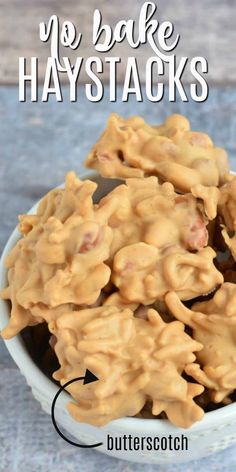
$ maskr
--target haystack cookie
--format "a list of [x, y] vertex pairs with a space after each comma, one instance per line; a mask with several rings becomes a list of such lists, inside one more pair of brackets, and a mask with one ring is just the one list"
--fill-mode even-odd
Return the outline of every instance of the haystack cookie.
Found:
[[157, 300], [163, 300], [167, 292], [173, 290], [177, 292], [181, 299], [186, 300], [208, 293], [215, 289], [219, 284], [223, 283], [223, 276], [215, 267], [213, 260], [216, 255], [212, 248], [208, 247], [202, 249], [196, 253], [192, 253], [177, 247], [171, 247], [161, 251], [154, 246], [143, 243], [138, 243], [121, 248], [115, 255], [112, 270], [112, 280], [119, 290], [121, 297], [127, 300], [131, 303], [140, 303], [144, 305], [148, 305], [153, 303]]
[[[172, 246], [181, 247], [188, 250], [199, 250], [208, 244], [208, 232], [206, 227], [209, 220], [205, 213], [203, 205], [190, 193], [183, 195], [178, 195], [174, 190], [173, 185], [169, 183], [159, 184], [156, 176], [143, 179], [128, 179], [124, 185], [120, 185], [100, 201], [98, 208], [98, 213], [104, 208], [108, 208], [110, 215], [106, 220], [108, 225], [112, 228], [113, 236], [110, 253], [112, 259], [118, 250], [126, 246], [136, 243], [143, 242], [154, 246], [159, 249], [164, 249]], [[203, 193], [197, 188], [196, 193], [206, 200], [207, 211], [210, 217], [214, 217], [214, 204], [211, 198], [207, 198], [207, 195]], [[113, 213], [110, 209], [112, 206], [114, 208]]]
[[[75, 179], [73, 175], [68, 175], [66, 183], [66, 188], [47, 195], [41, 203], [36, 218], [28, 220], [26, 216], [22, 221], [24, 237], [20, 239], [6, 259], [6, 265], [8, 269], [8, 287], [1, 291], [1, 298], [11, 300], [12, 304], [11, 315], [9, 325], [3, 332], [3, 337], [10, 337], [16, 334], [27, 325], [35, 324], [42, 321], [41, 313], [46, 313], [48, 307], [52, 309], [64, 304], [87, 305], [93, 304], [99, 296], [102, 288], [107, 284], [110, 278], [110, 268], [103, 262], [109, 258], [109, 251], [112, 238], [112, 230], [108, 227], [91, 220], [94, 214], [93, 204], [91, 198], [91, 187], [89, 182], [85, 182], [85, 190], [83, 184]], [[80, 197], [85, 202], [83, 207]]]
[[222, 235], [226, 244], [230, 251], [235, 261], [236, 261], [236, 177], [231, 176], [228, 183], [225, 184], [220, 190], [220, 195], [218, 207], [218, 212], [222, 219]]
[[182, 373], [194, 362], [196, 355], [192, 353], [202, 348], [201, 344], [191, 339], [184, 331], [184, 325], [177, 321], [166, 324], [155, 310], [147, 310], [147, 320], [134, 317], [130, 309], [119, 309], [115, 307], [101, 307], [70, 313], [66, 313], [55, 321], [49, 324], [49, 329], [56, 337], [55, 351], [61, 366], [53, 377], [63, 384], [69, 380], [80, 376], [87, 367], [99, 378], [99, 382], [86, 385], [75, 382], [67, 388], [77, 403], [70, 403], [68, 407], [69, 411], [76, 420], [96, 425], [103, 425], [114, 419], [125, 416], [133, 416], [140, 412], [148, 399], [152, 401], [152, 414], [156, 416], [164, 411], [171, 422], [180, 427], [186, 428], [203, 417], [204, 411], [194, 402], [193, 398], [203, 392], [203, 387], [195, 383], [189, 383], [182, 377]]
[[218, 403], [224, 401], [232, 392], [236, 387], [236, 317], [235, 313], [236, 299], [236, 284], [224, 283], [211, 300], [194, 304], [191, 310], [185, 307], [178, 297], [176, 293], [168, 293], [165, 299], [167, 305], [171, 312], [175, 317], [193, 329], [193, 338], [204, 346], [197, 354], [197, 360], [199, 364], [195, 364], [187, 367], [186, 372], [210, 390], [210, 397], [212, 401]]
[[162, 126], [148, 126], [142, 118], [135, 116], [126, 120], [115, 114], [111, 114], [108, 120], [106, 129], [92, 149], [85, 163], [87, 167], [96, 169], [105, 177], [119, 178], [142, 177], [146, 175], [157, 175], [164, 181], [171, 182], [179, 191], [188, 192], [194, 185], [201, 184], [207, 186], [217, 186], [223, 184], [229, 171], [226, 151], [215, 146], [209, 136], [203, 133], [191, 131], [189, 122], [184, 116], [175, 114], [168, 117]]

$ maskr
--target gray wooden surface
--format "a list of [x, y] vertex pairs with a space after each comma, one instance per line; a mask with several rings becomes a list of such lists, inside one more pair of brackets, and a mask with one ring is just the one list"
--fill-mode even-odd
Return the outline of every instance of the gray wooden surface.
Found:
[[[39, 42], [38, 26], [41, 21], [47, 21], [52, 14], [57, 14], [62, 21], [67, 20], [73, 21], [77, 28], [77, 32], [82, 32], [83, 38], [81, 45], [70, 57], [80, 56], [85, 58], [90, 56], [99, 55], [92, 46], [92, 16], [95, 8], [99, 8], [103, 14], [103, 22], [114, 26], [119, 20], [132, 18], [137, 20], [143, 0], [127, 0], [123, 3], [116, 0], [65, 0], [0, 0], [0, 80], [0, 84], [18, 83], [18, 56], [28, 57], [35, 56], [39, 58], [39, 77], [41, 81], [45, 74], [45, 62], [49, 54], [49, 44]], [[235, 23], [236, 15], [236, 0], [200, 0], [196, 1], [182, 0], [161, 0], [156, 2], [158, 8], [156, 17], [160, 22], [167, 20], [174, 22], [176, 32], [180, 33], [181, 37], [178, 47], [178, 57], [183, 56], [191, 57], [196, 56], [205, 56], [209, 62], [209, 80], [216, 84], [236, 83], [235, 51], [236, 35]], [[145, 64], [148, 57], [154, 54], [148, 46], [143, 46], [133, 51], [125, 42], [113, 48], [109, 55], [122, 57], [122, 63], [118, 68], [118, 80], [122, 80], [127, 57], [132, 55], [137, 57], [140, 67], [140, 76], [143, 81], [145, 74]], [[81, 84], [87, 79], [83, 67], [81, 73]], [[108, 80], [108, 68], [104, 68], [103, 81]], [[188, 71], [183, 75], [184, 81], [192, 78]], [[70, 51], [64, 49], [64, 55], [68, 55]], [[66, 82], [65, 74], [60, 78]]]
[[[119, 102], [110, 104], [105, 96], [102, 102], [93, 104], [84, 99], [82, 92], [78, 103], [68, 103], [68, 90], [63, 90], [65, 101], [59, 104], [52, 100], [47, 103], [18, 103], [16, 87], [0, 87], [0, 141], [1, 145], [0, 160], [0, 254], [7, 239], [17, 222], [17, 214], [27, 211], [46, 191], [62, 182], [66, 171], [73, 169], [81, 173], [83, 159], [101, 131], [110, 112], [115, 111], [125, 116], [137, 113], [145, 117], [149, 122], [158, 123], [171, 112], [182, 112], [190, 118], [194, 129], [204, 130], [210, 134], [218, 145], [225, 147], [229, 154], [232, 169], [236, 170], [236, 89], [211, 88], [208, 100], [202, 104], [190, 103], [170, 103], [163, 101], [156, 105], [147, 102], [137, 103], [132, 100], [125, 104]], [[42, 412], [38, 403], [33, 399], [29, 388], [8, 354], [2, 341], [0, 341], [0, 472], [88, 472], [109, 471], [120, 472], [197, 472], [203, 468], [206, 472], [232, 472], [236, 470], [236, 449], [232, 448], [203, 460], [179, 466], [174, 465], [167, 468], [148, 465], [139, 465], [121, 461], [107, 457], [95, 451], [86, 451], [74, 449], [58, 437], [52, 427], [50, 418]]]

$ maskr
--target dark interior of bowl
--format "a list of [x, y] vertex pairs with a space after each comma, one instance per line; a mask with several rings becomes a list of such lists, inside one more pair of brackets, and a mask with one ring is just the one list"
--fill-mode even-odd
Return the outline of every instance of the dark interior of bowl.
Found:
[[23, 330], [21, 334], [26, 348], [30, 356], [43, 373], [51, 380], [55, 383], [59, 385], [59, 383], [53, 379], [52, 375], [60, 366], [54, 351], [50, 346], [49, 342], [51, 335], [49, 331], [46, 323], [42, 323], [32, 327], [28, 327]]

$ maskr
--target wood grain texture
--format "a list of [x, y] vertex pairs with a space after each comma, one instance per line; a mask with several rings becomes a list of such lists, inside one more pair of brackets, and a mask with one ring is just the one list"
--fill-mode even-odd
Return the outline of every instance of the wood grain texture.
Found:
[[[61, 20], [69, 19], [74, 22], [77, 28], [83, 35], [83, 39], [79, 49], [69, 56], [73, 59], [76, 55], [86, 58], [90, 56], [98, 55], [92, 46], [92, 18], [94, 9], [98, 8], [103, 12], [103, 21], [114, 26], [119, 20], [131, 18], [137, 19], [143, 0], [128, 0], [121, 2], [114, 0], [19, 0], [0, 0], [0, 84], [18, 84], [18, 56], [28, 57], [35, 56], [39, 58], [39, 80], [44, 79], [46, 59], [50, 54], [48, 44], [39, 42], [38, 26], [41, 21], [47, 21], [52, 14], [58, 14]], [[209, 69], [208, 78], [211, 83], [224, 84], [236, 84], [236, 69], [235, 65], [236, 47], [236, 31], [235, 27], [236, 11], [236, 0], [200, 0], [196, 1], [182, 0], [161, 0], [157, 2], [158, 8], [158, 16], [159, 21], [169, 20], [174, 23], [176, 32], [181, 34], [177, 57], [186, 56], [190, 58], [196, 56], [205, 56], [209, 63]], [[136, 56], [139, 64], [140, 78], [144, 81], [145, 67], [147, 58], [154, 55], [149, 46], [143, 46], [133, 51], [125, 42], [113, 48], [110, 55], [122, 57], [122, 62], [118, 67], [118, 81], [123, 82], [127, 56]], [[107, 65], [102, 76], [104, 83], [108, 81], [109, 73]], [[83, 68], [79, 81], [83, 83], [87, 78]], [[187, 70], [184, 76], [185, 81], [191, 80], [191, 75]], [[62, 73], [61, 80], [67, 82], [66, 75]], [[67, 47], [65, 54], [69, 55]]]

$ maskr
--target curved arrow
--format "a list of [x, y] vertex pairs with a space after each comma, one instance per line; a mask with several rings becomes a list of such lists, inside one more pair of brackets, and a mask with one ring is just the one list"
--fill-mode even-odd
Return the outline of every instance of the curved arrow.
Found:
[[53, 400], [51, 407], [51, 416], [53, 425], [58, 434], [67, 442], [72, 445], [77, 447], [86, 448], [94, 448], [103, 445], [103, 443], [102, 442], [90, 445], [86, 445], [77, 443], [67, 438], [60, 430], [56, 422], [55, 417], [55, 407], [57, 399], [61, 392], [65, 390], [66, 387], [75, 382], [82, 380], [84, 380], [83, 384], [86, 384], [99, 380], [92, 372], [87, 369], [86, 368], [85, 376], [73, 379], [67, 382], [63, 385], [60, 388], [56, 394]]

